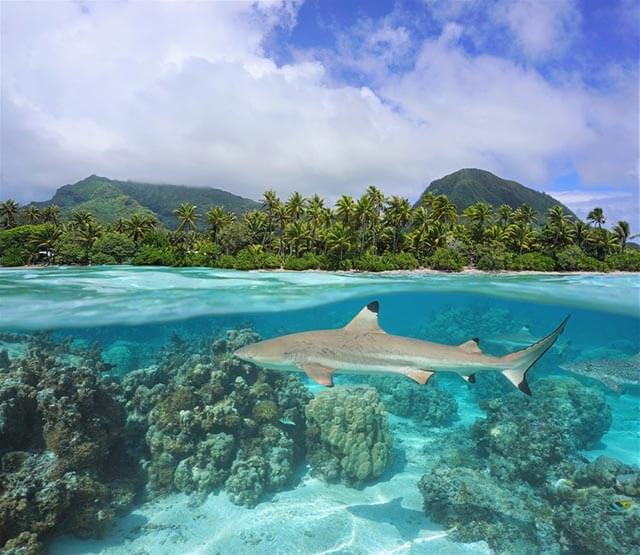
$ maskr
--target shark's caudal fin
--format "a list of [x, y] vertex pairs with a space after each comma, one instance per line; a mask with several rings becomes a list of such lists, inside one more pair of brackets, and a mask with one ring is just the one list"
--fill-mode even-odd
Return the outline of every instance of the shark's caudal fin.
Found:
[[526, 348], [504, 356], [501, 359], [508, 368], [501, 373], [514, 385], [527, 395], [532, 395], [526, 379], [527, 371], [550, 349], [565, 329], [569, 316], [567, 316], [561, 324], [552, 332], [542, 339]]

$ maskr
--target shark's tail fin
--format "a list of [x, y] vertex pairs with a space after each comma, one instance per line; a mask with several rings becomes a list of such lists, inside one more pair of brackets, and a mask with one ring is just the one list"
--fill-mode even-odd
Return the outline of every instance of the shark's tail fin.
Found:
[[532, 395], [526, 379], [527, 371], [550, 349], [565, 329], [569, 316], [567, 316], [559, 326], [547, 336], [533, 344], [523, 349], [510, 354], [506, 355], [501, 359], [507, 367], [502, 373], [510, 382], [527, 395]]

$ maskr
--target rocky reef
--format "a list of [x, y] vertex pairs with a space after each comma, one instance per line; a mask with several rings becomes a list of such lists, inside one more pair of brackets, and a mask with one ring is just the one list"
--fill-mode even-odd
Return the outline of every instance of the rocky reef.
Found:
[[122, 381], [124, 403], [131, 423], [145, 439], [148, 457], [144, 462], [148, 473], [146, 492], [150, 498], [175, 490], [204, 495], [222, 486], [233, 502], [253, 507], [264, 492], [280, 489], [290, 482], [296, 464], [300, 462], [303, 452], [305, 423], [304, 408], [311, 395], [295, 376], [264, 371], [229, 356], [233, 351], [260, 338], [252, 330], [232, 330], [205, 345], [188, 345], [175, 338], [172, 347], [164, 353], [157, 367], [131, 372]]
[[486, 540], [497, 553], [584, 553], [605, 554], [638, 552], [640, 545], [638, 521], [640, 517], [640, 469], [603, 457], [591, 463], [585, 462], [579, 451], [596, 444], [611, 424], [611, 413], [601, 394], [571, 379], [539, 379], [535, 384], [535, 396], [529, 399], [515, 391], [499, 399], [482, 402], [482, 407], [488, 414], [472, 426], [467, 437], [456, 439], [420, 481], [419, 488], [423, 496], [425, 512], [436, 521], [453, 528], [452, 537], [463, 542]]
[[438, 385], [438, 376], [433, 377], [427, 386], [419, 384], [401, 376], [360, 376], [351, 379], [352, 383], [355, 379], [360, 383], [365, 383], [374, 387], [378, 392], [386, 410], [396, 415], [412, 419], [417, 423], [432, 426], [445, 426], [450, 424], [458, 417], [458, 403], [450, 392]]
[[0, 544], [10, 553], [36, 553], [42, 548], [39, 537], [52, 530], [64, 531], [84, 537], [100, 535], [118, 514], [124, 513], [134, 501], [142, 479], [137, 462], [130, 456], [125, 441], [127, 424], [124, 410], [117, 399], [118, 385], [104, 378], [95, 369], [96, 363], [102, 364], [93, 349], [75, 365], [69, 363], [67, 345], [53, 342], [49, 336], [38, 334], [30, 341], [26, 356], [16, 359], [0, 371]]
[[329, 482], [340, 482], [349, 485], [359, 485], [366, 481], [381, 476], [391, 462], [391, 439], [384, 407], [375, 389], [368, 387], [341, 387], [322, 392], [306, 406], [308, 458], [312, 474], [320, 477]]

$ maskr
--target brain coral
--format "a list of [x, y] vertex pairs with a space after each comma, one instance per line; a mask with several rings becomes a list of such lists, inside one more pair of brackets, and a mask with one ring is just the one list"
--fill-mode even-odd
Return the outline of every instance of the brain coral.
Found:
[[306, 406], [308, 457], [312, 469], [312, 473], [330, 482], [341, 482], [351, 485], [358, 485], [367, 480], [380, 477], [391, 461], [391, 442], [386, 413], [375, 389], [368, 387], [338, 387], [321, 393]]

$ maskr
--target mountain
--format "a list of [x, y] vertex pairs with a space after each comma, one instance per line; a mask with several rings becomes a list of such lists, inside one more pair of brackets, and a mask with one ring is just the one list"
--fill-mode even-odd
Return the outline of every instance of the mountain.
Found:
[[227, 210], [239, 214], [259, 207], [259, 203], [219, 189], [172, 185], [164, 185], [112, 180], [108, 178], [93, 175], [76, 183], [60, 187], [49, 201], [33, 203], [40, 208], [54, 203], [59, 206], [64, 218], [77, 209], [91, 211], [101, 221], [108, 223], [114, 222], [119, 218], [127, 218], [136, 213], [154, 214], [160, 222], [168, 228], [176, 228], [176, 219], [173, 211], [184, 201], [198, 206], [198, 212], [202, 217], [212, 206], [221, 205]]
[[543, 222], [546, 218], [546, 211], [554, 205], [561, 205], [566, 214], [575, 217], [574, 213], [567, 207], [549, 195], [529, 188], [515, 181], [503, 179], [487, 171], [479, 169], [461, 169], [451, 174], [431, 182], [422, 194], [416, 205], [420, 205], [423, 195], [429, 192], [435, 195], [445, 194], [461, 213], [466, 207], [477, 202], [485, 202], [496, 208], [505, 203], [514, 209], [525, 203], [534, 209], [537, 215], [538, 222]]

